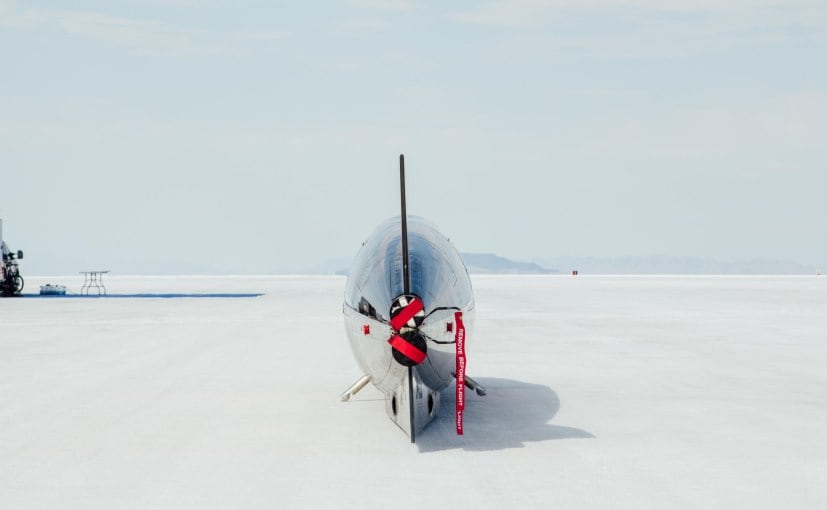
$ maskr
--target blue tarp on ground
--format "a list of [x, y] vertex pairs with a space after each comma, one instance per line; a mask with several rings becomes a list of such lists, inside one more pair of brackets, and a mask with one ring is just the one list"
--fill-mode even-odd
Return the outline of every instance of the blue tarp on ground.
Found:
[[66, 298], [92, 298], [96, 299], [101, 298], [250, 298], [262, 296], [264, 293], [161, 293], [139, 293], [137, 294], [128, 294], [82, 295], [76, 294], [56, 295], [22, 294], [22, 297], [31, 298], [65, 299]]

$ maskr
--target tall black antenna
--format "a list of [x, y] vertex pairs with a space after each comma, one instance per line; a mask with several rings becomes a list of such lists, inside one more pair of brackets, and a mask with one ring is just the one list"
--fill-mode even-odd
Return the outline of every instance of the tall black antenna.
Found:
[[401, 202], [401, 226], [402, 232], [401, 236], [402, 244], [403, 270], [403, 282], [404, 294], [410, 294], [410, 275], [409, 268], [408, 247], [407, 226], [406, 203], [405, 176], [405, 170], [404, 155], [401, 153], [399, 158], [400, 164], [400, 180]]

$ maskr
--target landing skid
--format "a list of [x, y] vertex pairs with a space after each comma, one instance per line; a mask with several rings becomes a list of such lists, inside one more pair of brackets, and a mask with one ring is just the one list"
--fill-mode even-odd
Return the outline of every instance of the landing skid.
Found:
[[478, 396], [483, 396], [487, 395], [487, 390], [481, 385], [476, 381], [469, 376], [467, 374], [465, 377], [465, 385], [468, 389], [476, 392]]
[[[487, 396], [487, 391], [485, 387], [484, 387], [472, 378], [466, 374], [465, 377], [465, 387], [472, 391], [474, 391], [480, 396]], [[456, 373], [452, 372], [452, 374], [456, 379]]]
[[341, 401], [344, 402], [348, 401], [360, 391], [364, 388], [371, 379], [370, 375], [366, 374], [352, 385], [343, 393], [340, 396]]

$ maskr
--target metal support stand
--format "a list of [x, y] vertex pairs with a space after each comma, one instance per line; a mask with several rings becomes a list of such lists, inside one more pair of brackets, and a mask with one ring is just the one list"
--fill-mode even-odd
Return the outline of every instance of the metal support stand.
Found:
[[371, 379], [370, 375], [365, 375], [357, 381], [345, 392], [341, 394], [340, 398], [342, 402], [348, 401], [362, 389]]
[[89, 295], [92, 289], [96, 290], [98, 295], [106, 295], [106, 289], [102, 282], [102, 276], [110, 271], [106, 270], [104, 271], [83, 271], [79, 273], [84, 274], [84, 282], [79, 295]]

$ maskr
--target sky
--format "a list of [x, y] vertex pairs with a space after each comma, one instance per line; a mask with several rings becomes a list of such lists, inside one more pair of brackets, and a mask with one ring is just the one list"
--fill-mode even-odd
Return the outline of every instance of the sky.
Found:
[[432, 219], [462, 252], [490, 252], [522, 261], [555, 256], [672, 255], [728, 259], [779, 258], [825, 267], [827, 200], [827, 4], [821, 0], [544, 0], [429, 2], [410, 0], [350, 0], [323, 2], [227, 2], [216, 0], [123, 0], [63, 2], [0, 0], [0, 213], [8, 246], [25, 251], [23, 274], [70, 274], [94, 268], [121, 273], [299, 273], [330, 260], [348, 260], [380, 221], [398, 213], [398, 154], [406, 154], [408, 212]]

